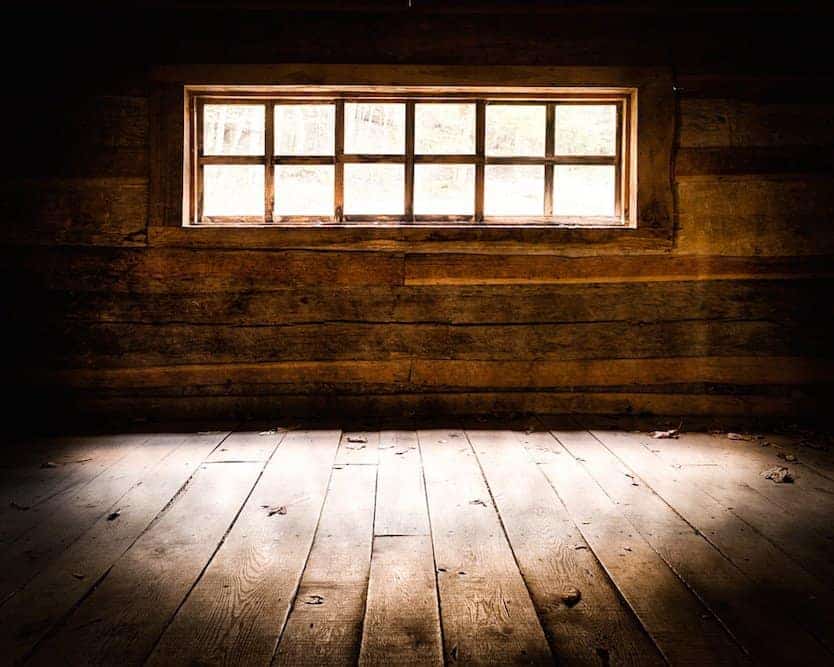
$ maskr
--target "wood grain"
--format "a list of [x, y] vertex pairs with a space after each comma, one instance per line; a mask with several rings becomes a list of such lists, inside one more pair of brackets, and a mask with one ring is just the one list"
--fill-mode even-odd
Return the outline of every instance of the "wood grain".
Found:
[[150, 659], [149, 664], [232, 664], [269, 665], [279, 636], [286, 620], [311, 546], [329, 482], [332, 464], [338, 443], [338, 431], [295, 431], [285, 435], [224, 543], [163, 636]]
[[376, 465], [336, 465], [311, 551], [288, 619], [278, 645], [275, 661], [278, 665], [354, 665], [359, 655], [371, 557], [376, 476]]
[[127, 551], [165, 507], [188, 482], [200, 464], [226, 434], [221, 434], [187, 435], [164, 434], [153, 437], [176, 443], [174, 449], [146, 473], [119, 501], [119, 516], [112, 522], [104, 515], [13, 597], [0, 607], [0, 645], [12, 662], [20, 661], [104, 577], [119, 558]]
[[444, 664], [437, 599], [435, 572], [431, 537], [417, 535], [375, 536], [374, 542], [359, 664], [361, 666], [382, 665], [426, 665], [439, 666]]
[[[518, 441], [526, 435], [507, 431], [467, 429], [466, 433], [483, 471], [520, 570], [541, 620], [555, 659], [561, 664], [592, 664], [604, 656], [613, 663], [639, 665], [664, 664], [662, 657], [638, 621], [621, 599], [544, 476]], [[574, 606], [567, 606], [560, 597], [571, 587], [581, 591], [581, 600]]]
[[423, 461], [436, 561], [445, 657], [446, 661], [479, 664], [541, 664], [552, 661], [552, 655], [526, 586], [518, 570], [475, 456], [461, 431], [419, 431], [418, 435]]
[[51, 665], [58, 661], [104, 664], [113, 663], [138, 664], [145, 660], [171, 617], [199, 577], [256, 481], [261, 465], [252, 462], [202, 466], [185, 489], [168, 509], [113, 567], [104, 581], [67, 620], [57, 632], [38, 645], [31, 660], [32, 664]]
[[[686, 586], [631, 525], [618, 507], [556, 440], [546, 433], [534, 433], [529, 435], [525, 446], [541, 461], [540, 467], [561, 499], [573, 521], [609, 576], [649, 633], [667, 661], [673, 664], [699, 664], [705, 662], [724, 664], [745, 664], [744, 654], [717, 619]], [[563, 435], [563, 431], [556, 431], [556, 437]]]

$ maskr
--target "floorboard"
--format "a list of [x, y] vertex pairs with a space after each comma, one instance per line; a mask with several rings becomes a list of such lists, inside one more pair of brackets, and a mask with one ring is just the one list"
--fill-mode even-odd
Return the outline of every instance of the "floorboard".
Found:
[[359, 654], [372, 548], [376, 477], [376, 465], [335, 465], [320, 522], [294, 604], [279, 643], [276, 664], [292, 666], [315, 665], [354, 665]]
[[426, 535], [375, 536], [374, 542], [359, 664], [364, 667], [394, 665], [443, 666], [443, 652], [437, 601], [435, 571], [431, 538]]
[[[29, 440], [29, 450], [11, 450], [0, 466], [0, 488], [7, 499], [0, 512], [0, 664], [321, 666], [342, 665], [645, 665], [830, 664], [834, 650], [834, 479], [831, 453], [815, 448], [829, 436], [799, 432], [731, 441], [724, 433], [683, 433], [672, 439], [651, 438], [646, 419], [585, 425], [570, 417], [519, 418], [502, 422], [481, 418], [464, 428], [404, 420], [324, 427], [245, 424], [232, 431], [182, 430], [182, 425], [157, 432]], [[797, 475], [794, 484], [774, 484], [759, 474], [771, 465], [786, 465]]]
[[[467, 431], [467, 435], [483, 470], [521, 572], [528, 587], [557, 661], [561, 664], [599, 664], [607, 660], [613, 664], [630, 665], [664, 665], [662, 656], [629, 608], [625, 605], [542, 473], [523, 448], [516, 434], [506, 431]], [[575, 604], [568, 604], [561, 598], [571, 589], [579, 590], [582, 598]]]
[[[828, 652], [806, 631], [795, 624], [792, 613], [784, 605], [774, 606], [770, 594], [753, 578], [748, 576], [657, 494], [629, 468], [623, 465], [600, 441], [587, 431], [557, 432], [559, 441], [593, 478], [606, 494], [620, 507], [623, 514], [641, 537], [654, 549], [681, 579], [723, 623], [757, 663], [774, 660], [782, 664], [793, 664], [798, 657], [820, 665], [828, 659]], [[784, 642], [784, 632], [792, 638], [790, 643]]]
[[171, 506], [114, 566], [104, 580], [57, 631], [46, 638], [37, 648], [30, 664], [53, 665], [57, 663], [111, 665], [139, 665], [145, 661], [168, 622], [208, 562], [253, 486], [262, 466], [256, 463], [230, 463], [221, 465], [204, 464]]
[[[339, 431], [296, 431], [287, 434], [270, 460], [262, 476], [222, 546], [178, 613], [154, 652], [149, 664], [228, 664], [269, 665], [300, 579], [322, 508], [339, 439]], [[262, 440], [274, 440], [275, 436], [257, 436]]]
[[590, 547], [667, 660], [672, 664], [742, 664], [747, 662], [746, 655], [716, 617], [687, 587], [648, 543], [636, 531], [616, 504], [550, 433], [534, 433], [527, 436], [527, 447], [535, 451], [541, 467]]
[[153, 438], [172, 439], [178, 443], [168, 455], [164, 457], [121, 499], [119, 516], [111, 519], [104, 515], [71, 546], [57, 557], [25, 587], [0, 607], [0, 645], [13, 661], [23, 658], [107, 573], [109, 569], [126, 551], [185, 485], [211, 451], [217, 447], [223, 435], [186, 435], [173, 436], [161, 435]]
[[424, 467], [431, 525], [436, 557], [445, 660], [467, 664], [549, 664], [553, 658], [529, 594], [516, 564], [476, 459], [462, 431], [418, 431]]

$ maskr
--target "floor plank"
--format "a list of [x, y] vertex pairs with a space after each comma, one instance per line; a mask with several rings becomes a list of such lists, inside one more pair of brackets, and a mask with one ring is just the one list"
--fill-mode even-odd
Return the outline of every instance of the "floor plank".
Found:
[[5, 468], [0, 475], [0, 486], [4, 502], [0, 503], [0, 553], [10, 544], [44, 520], [49, 518], [65, 501], [58, 498], [91, 482], [147, 439], [148, 435], [138, 434], [51, 439], [39, 449], [38, 455], [14, 458], [25, 458], [25, 462], [17, 467]]
[[312, 548], [294, 603], [278, 646], [276, 661], [277, 665], [354, 665], [358, 659], [369, 573], [373, 534], [373, 521], [377, 468], [371, 465], [335, 465], [333, 474]]
[[[830, 655], [811, 635], [795, 624], [784, 605], [776, 606], [755, 580], [742, 572], [659, 496], [587, 431], [559, 431], [555, 435], [568, 452], [581, 463], [609, 497], [622, 508], [622, 512], [635, 529], [723, 623], [758, 664], [774, 661], [783, 664], [793, 664], [800, 655], [802, 660], [822, 665]], [[789, 643], [784, 641], [784, 632], [792, 638]]]
[[377, 485], [377, 501], [374, 532], [376, 536], [413, 535], [429, 535], [429, 529], [423, 477], [416, 432], [412, 431], [384, 431], [380, 433], [379, 456], [379, 469]]
[[285, 432], [271, 429], [252, 431], [237, 431], [230, 433], [208, 458], [207, 462], [212, 463], [244, 461], [265, 462], [275, 449], [275, 443], [284, 437]]
[[4, 599], [24, 585], [101, 518], [121, 509], [124, 495], [179, 444], [179, 439], [164, 438], [156, 439], [147, 437], [128, 446], [126, 453], [100, 474], [88, 482], [54, 498], [42, 506], [43, 512], [48, 512], [38, 524], [26, 532], [0, 552], [0, 599]]
[[179, 442], [170, 454], [161, 459], [120, 501], [121, 514], [112, 521], [103, 516], [76, 542], [0, 608], [0, 650], [14, 662], [25, 656], [44, 635], [82, 599], [131, 545], [187, 482], [207, 455], [215, 448], [223, 436], [186, 435], [154, 435], [154, 439], [174, 439]]
[[339, 431], [293, 431], [285, 436], [222, 546], [165, 633], [148, 663], [154, 665], [189, 664], [269, 665], [286, 618], [310, 549], [323, 504], [340, 435]]
[[419, 431], [418, 436], [424, 467], [430, 518], [436, 557], [445, 660], [467, 664], [550, 664], [553, 658], [532, 602], [502, 530], [500, 521], [474, 455], [461, 431]]
[[262, 467], [255, 463], [231, 463], [220, 465], [203, 465], [173, 504], [115, 565], [104, 580], [58, 630], [37, 647], [31, 664], [52, 665], [58, 663], [140, 665], [145, 660], [170, 619], [208, 562], [253, 486]]
[[746, 656], [716, 618], [689, 590], [646, 541], [639, 536], [617, 506], [550, 433], [531, 433], [526, 436], [526, 445], [541, 462], [540, 466], [595, 555], [665, 657], [672, 664], [746, 664]]
[[426, 535], [375, 536], [374, 542], [359, 664], [363, 667], [397, 665], [439, 666], [444, 664], [437, 597], [435, 569], [431, 538]]
[[[713, 544], [742, 571], [753, 577], [769, 598], [781, 600], [778, 610], [786, 609], [807, 629], [830, 650], [834, 649], [834, 605], [828, 596], [818, 596], [819, 591], [825, 588], [824, 584], [792, 560], [771, 542], [686, 478], [686, 472], [668, 467], [642, 443], [643, 437], [631, 433], [593, 430], [593, 435], [615, 456], [687, 521]], [[796, 538], [801, 539], [800, 528]]]
[[792, 559], [830, 587], [834, 586], [834, 532], [830, 521], [824, 521], [810, 511], [810, 501], [797, 511], [787, 510], [772, 498], [746, 483], [751, 476], [750, 471], [739, 471], [723, 464], [712, 455], [704, 452], [699, 443], [703, 441], [703, 437], [685, 434], [673, 444], [642, 438], [648, 450], [671, 468], [670, 473], [677, 471], [696, 487], [765, 537]]
[[[595, 664], [648, 665], [665, 664], [661, 655], [631, 611], [623, 602], [540, 470], [521, 446], [516, 433], [499, 430], [480, 431], [466, 430], [467, 434], [485, 475], [522, 574], [541, 618], [555, 658], [559, 664]], [[562, 594], [571, 587], [581, 591], [581, 600], [573, 607], [562, 602]]]

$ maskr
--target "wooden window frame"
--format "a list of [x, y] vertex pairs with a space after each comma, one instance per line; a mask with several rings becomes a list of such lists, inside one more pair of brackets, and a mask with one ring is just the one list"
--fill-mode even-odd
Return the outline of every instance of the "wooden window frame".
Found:
[[[182, 247], [381, 250], [409, 252], [550, 253], [570, 256], [630, 252], [668, 252], [674, 245], [676, 212], [673, 186], [676, 109], [673, 72], [667, 67], [392, 65], [303, 64], [167, 65], [154, 67], [151, 72], [150, 176], [148, 243], [155, 246]], [[312, 89], [332, 92], [354, 89], [377, 93], [398, 88], [411, 91], [452, 90], [451, 85], [463, 92], [477, 90], [480, 95], [532, 93], [545, 96], [591, 89], [598, 93], [634, 89], [637, 93], [626, 138], [633, 149], [627, 163], [634, 166], [628, 201], [628, 216], [623, 226], [540, 224], [528, 219], [519, 224], [473, 224], [469, 222], [409, 223], [379, 221], [363, 223], [227, 223], [191, 224], [188, 205], [193, 162], [189, 150], [189, 93], [236, 91], [290, 94]]]
[[[295, 225], [320, 224], [356, 225], [385, 223], [406, 225], [429, 224], [543, 225], [578, 227], [627, 227], [635, 222], [630, 215], [630, 193], [636, 186], [636, 166], [631, 164], [636, 136], [629, 133], [637, 103], [637, 90], [631, 89], [598, 91], [588, 88], [544, 94], [539, 91], [501, 90], [485, 95], [473, 90], [407, 90], [371, 91], [351, 90], [329, 91], [312, 88], [283, 94], [279, 91], [223, 90], [214, 91], [203, 89], [187, 90], [188, 116], [194, 131], [188, 131], [188, 145], [183, 148], [191, 155], [189, 198], [183, 205], [188, 211], [188, 225], [233, 224]], [[255, 165], [264, 167], [264, 216], [205, 216], [202, 210], [204, 190], [203, 168], [208, 165]], [[415, 149], [415, 106], [421, 103], [466, 103], [476, 105], [475, 135], [476, 149], [474, 154], [416, 154]], [[323, 104], [335, 107], [334, 154], [316, 156], [274, 155], [274, 110], [277, 105]], [[358, 102], [396, 103], [404, 105], [405, 119], [404, 151], [398, 154], [376, 154], [346, 153], [344, 149], [345, 114], [343, 105]], [[554, 216], [554, 170], [557, 165], [599, 165], [615, 167], [613, 216]], [[206, 104], [241, 105], [264, 105], [264, 155], [205, 155], [203, 144], [204, 109]], [[414, 171], [418, 164], [455, 164], [475, 167], [473, 215], [414, 214]], [[403, 214], [344, 214], [344, 168], [345, 164], [402, 164], [404, 169], [404, 191]], [[334, 207], [332, 215], [295, 215], [275, 216], [273, 212], [275, 193], [274, 170], [275, 165], [321, 165], [334, 167]], [[545, 153], [540, 156], [489, 156], [485, 149], [487, 107], [492, 106], [540, 105], [545, 107]], [[615, 150], [613, 155], [560, 155], [556, 153], [556, 107], [568, 105], [610, 105], [616, 108]], [[485, 215], [485, 168], [491, 165], [542, 166], [543, 172], [543, 215]]]

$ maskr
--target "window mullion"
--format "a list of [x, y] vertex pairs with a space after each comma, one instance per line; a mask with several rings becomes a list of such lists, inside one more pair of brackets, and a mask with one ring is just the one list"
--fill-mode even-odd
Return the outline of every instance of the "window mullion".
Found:
[[273, 215], [275, 199], [274, 156], [274, 138], [275, 134], [274, 127], [274, 102], [267, 102], [265, 108], [265, 132], [264, 139], [265, 153], [264, 166], [265, 170], [264, 179], [265, 208], [264, 217], [264, 221], [268, 223], [273, 222]]
[[[544, 176], [544, 215], [548, 217], [553, 216], [554, 180], [554, 166], [552, 162], [547, 161], [544, 166], [545, 173]], [[551, 103], [546, 105], [545, 155], [549, 158], [555, 156], [555, 104]]]
[[199, 222], [203, 220], [204, 180], [204, 168], [200, 160], [203, 156], [204, 150], [204, 103], [200, 99], [196, 106], [196, 149], [195, 182], [196, 191], [194, 194], [196, 206], [196, 221]]
[[406, 103], [405, 128], [405, 152], [404, 203], [404, 209], [405, 219], [409, 222], [414, 222], [414, 166], [415, 144], [415, 104], [412, 100]]
[[485, 170], [485, 128], [486, 104], [485, 100], [478, 100], [476, 104], [476, 151], [477, 159], [475, 169], [475, 222], [483, 222], [484, 218], [484, 192]]
[[335, 206], [334, 217], [335, 222], [344, 222], [344, 216], [344, 130], [345, 122], [344, 101], [337, 99], [335, 109], [335, 143], [334, 202]]

